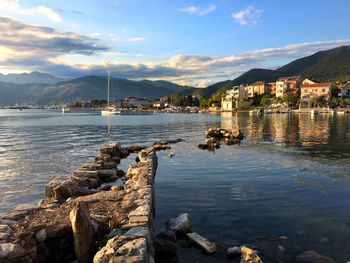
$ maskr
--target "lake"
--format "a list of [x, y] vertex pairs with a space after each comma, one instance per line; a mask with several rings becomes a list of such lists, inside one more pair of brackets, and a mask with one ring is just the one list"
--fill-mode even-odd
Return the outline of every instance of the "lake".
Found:
[[[236, 244], [256, 244], [266, 262], [276, 262], [279, 256], [283, 262], [295, 262], [296, 255], [311, 249], [332, 258], [337, 262], [345, 262], [350, 259], [350, 199], [348, 198], [350, 187], [350, 114], [321, 114], [314, 116], [307, 114], [273, 114], [261, 116], [246, 113], [200, 114], [174, 114], [124, 115], [103, 118], [98, 112], [73, 112], [64, 115], [56, 111], [12, 110], [0, 110], [0, 215], [21, 203], [36, 203], [43, 198], [43, 188], [54, 176], [69, 175], [79, 164], [96, 155], [100, 146], [112, 139], [124, 144], [148, 144], [158, 139], [183, 138], [185, 142], [173, 145], [171, 150], [158, 152], [159, 162], [156, 180], [156, 232], [162, 231], [166, 220], [183, 212], [189, 212], [193, 218], [193, 230], [218, 244], [219, 251], [211, 256], [205, 255], [198, 250], [187, 246], [185, 242], [179, 242], [178, 257], [179, 262], [226, 262], [225, 253], [227, 248]], [[199, 150], [197, 144], [205, 142], [205, 130], [210, 127], [232, 128], [237, 126], [244, 132], [245, 138], [240, 145], [224, 146], [213, 152]], [[263, 238], [267, 236], [286, 236], [286, 241], [270, 241]], [[283, 256], [278, 250], [277, 246], [284, 246]], [[120, 167], [126, 169], [128, 164], [124, 161]], [[176, 155], [172, 158], [168, 157], [169, 152]]]

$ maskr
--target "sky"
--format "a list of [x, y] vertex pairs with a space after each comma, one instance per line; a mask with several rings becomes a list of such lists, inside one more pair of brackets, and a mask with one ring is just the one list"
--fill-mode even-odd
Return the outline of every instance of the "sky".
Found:
[[348, 15], [350, 8], [350, 0], [251, 0], [106, 0], [102, 1], [74, 0], [47, 1], [41, 0], [0, 0], [0, 73], [4, 74], [37, 71], [49, 73], [59, 77], [73, 78], [92, 74], [105, 76], [110, 68], [113, 77], [135, 79], [166, 80], [185, 85], [204, 87], [222, 80], [233, 79], [251, 68], [264, 68], [275, 69], [298, 58], [310, 55], [316, 52], [350, 44], [350, 35]]

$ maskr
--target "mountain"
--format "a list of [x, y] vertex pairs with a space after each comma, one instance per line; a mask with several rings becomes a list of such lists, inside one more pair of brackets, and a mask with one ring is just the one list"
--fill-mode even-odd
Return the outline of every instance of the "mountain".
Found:
[[61, 81], [63, 81], [63, 79], [55, 77], [55, 76], [45, 73], [35, 71], [30, 73], [13, 74], [9, 74], [5, 75], [0, 73], [0, 82], [5, 82], [19, 84], [37, 84], [41, 83], [46, 84], [52, 84], [57, 83]]
[[199, 94], [203, 96], [210, 96], [218, 92], [223, 92], [235, 85], [248, 84], [261, 80], [268, 82], [275, 82], [279, 77], [286, 76], [298, 75], [304, 78], [310, 78], [326, 82], [345, 81], [350, 80], [350, 46], [344, 46], [324, 51], [321, 51], [309, 56], [295, 60], [275, 70], [263, 69], [251, 69], [235, 79], [216, 83], [204, 89], [199, 91]]
[[[0, 82], [0, 105], [11, 105], [25, 101], [29, 101], [35, 104], [39, 104], [43, 105], [74, 101], [79, 98], [84, 100], [101, 99], [107, 99], [107, 80], [105, 77], [91, 76], [87, 76], [53, 84], [38, 84], [34, 83], [30, 84], [20, 84]], [[186, 86], [182, 86], [166, 81], [150, 81], [146, 80], [140, 81], [136, 81], [118, 78], [111, 78], [110, 95], [110, 99], [121, 99], [130, 96], [143, 97], [152, 99], [170, 95], [177, 91], [181, 91], [190, 88]]]

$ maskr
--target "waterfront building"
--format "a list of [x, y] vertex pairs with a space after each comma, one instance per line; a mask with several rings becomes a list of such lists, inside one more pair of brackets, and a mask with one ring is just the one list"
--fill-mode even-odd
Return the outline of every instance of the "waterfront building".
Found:
[[269, 92], [273, 95], [277, 94], [276, 93], [276, 82], [271, 82], [267, 84], [271, 87], [270, 88], [271, 92]]
[[221, 111], [230, 111], [234, 110], [247, 108], [252, 104], [253, 100], [249, 98], [247, 88], [242, 85], [238, 86], [235, 86], [231, 89], [226, 91], [226, 96], [222, 98], [221, 105]]
[[152, 105], [153, 102], [151, 100], [144, 98], [130, 97], [128, 97], [123, 100], [123, 105], [126, 107], [137, 107], [141, 106]]
[[304, 84], [301, 86], [300, 107], [310, 107], [312, 98], [318, 97], [322, 97], [324, 98], [324, 102], [329, 103], [331, 98], [331, 83], [316, 83], [314, 84]]
[[269, 94], [271, 93], [271, 86], [266, 83], [267, 82], [262, 81], [259, 81], [252, 83], [247, 86], [246, 88], [248, 93], [248, 97], [250, 98], [254, 98], [256, 95], [260, 95]]
[[282, 97], [286, 94], [289, 93], [296, 94], [298, 91], [300, 87], [301, 81], [301, 77], [299, 76], [291, 76], [289, 77], [280, 77], [276, 82], [276, 97]]
[[341, 92], [339, 94], [340, 97], [343, 98], [345, 97], [346, 98], [350, 97], [350, 84], [341, 84], [343, 85], [339, 85], [338, 88], [339, 88]]
[[311, 79], [306, 78], [302, 81], [302, 85], [307, 84], [316, 84], [321, 82]]

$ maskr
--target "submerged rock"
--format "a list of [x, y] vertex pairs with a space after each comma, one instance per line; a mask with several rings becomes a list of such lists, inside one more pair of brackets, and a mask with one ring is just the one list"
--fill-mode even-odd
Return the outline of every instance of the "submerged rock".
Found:
[[191, 240], [198, 246], [206, 252], [206, 253], [211, 254], [215, 253], [217, 251], [217, 247], [216, 245], [200, 235], [194, 232], [192, 233], [188, 233], [186, 234], [189, 239]]
[[183, 213], [178, 216], [179, 217], [169, 219], [166, 223], [166, 229], [174, 231], [177, 234], [184, 234], [188, 233], [191, 229], [192, 225], [192, 220], [191, 216], [187, 213]]
[[226, 254], [227, 258], [232, 259], [240, 256], [241, 254], [241, 248], [239, 246], [235, 246], [233, 247], [229, 247], [227, 250]]
[[172, 241], [165, 239], [160, 239], [156, 238], [154, 243], [155, 247], [157, 253], [165, 255], [169, 255], [169, 256], [177, 254], [176, 253], [176, 243]]
[[299, 263], [334, 263], [336, 262], [332, 259], [326, 256], [324, 256], [316, 252], [317, 251], [309, 250], [311, 251], [307, 251], [301, 254], [296, 258], [296, 262]]
[[36, 235], [36, 239], [40, 242], [41, 242], [45, 241], [47, 237], [47, 233], [46, 229], [43, 229], [39, 231]]
[[177, 241], [176, 234], [174, 231], [170, 230], [165, 230], [167, 231], [164, 231], [158, 234], [157, 237], [159, 239], [164, 239], [175, 242]]

